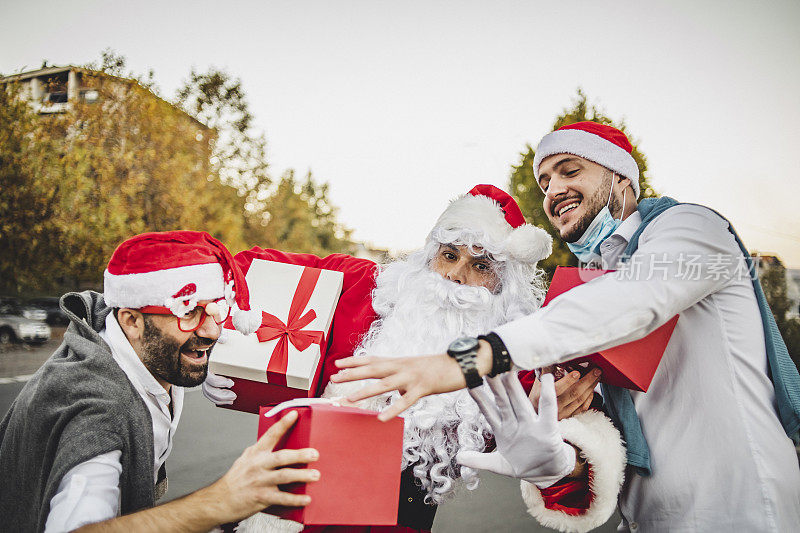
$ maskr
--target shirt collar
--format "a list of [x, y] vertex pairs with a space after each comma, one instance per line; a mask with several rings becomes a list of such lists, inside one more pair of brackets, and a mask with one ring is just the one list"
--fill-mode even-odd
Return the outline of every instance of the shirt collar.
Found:
[[118, 323], [114, 313], [109, 313], [106, 318], [105, 328], [100, 334], [111, 348], [113, 357], [123, 370], [139, 392], [146, 392], [159, 398], [165, 398], [168, 404], [170, 395], [145, 366], [131, 345]]
[[622, 222], [613, 235], [618, 235], [627, 243], [628, 243], [638, 227], [641, 225], [642, 219], [641, 215], [637, 209]]
[[637, 209], [632, 214], [627, 217], [619, 226], [600, 246], [600, 252], [604, 264], [609, 265], [614, 265], [617, 261], [642, 221], [641, 215]]

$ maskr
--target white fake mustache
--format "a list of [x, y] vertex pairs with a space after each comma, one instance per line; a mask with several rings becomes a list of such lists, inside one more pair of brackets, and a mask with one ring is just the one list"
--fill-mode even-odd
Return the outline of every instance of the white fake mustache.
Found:
[[444, 278], [436, 272], [429, 272], [424, 278], [424, 286], [429, 289], [436, 302], [440, 304], [442, 308], [463, 309], [473, 309], [485, 307], [488, 308], [491, 304], [493, 295], [488, 289], [482, 286], [474, 286], [459, 284]]

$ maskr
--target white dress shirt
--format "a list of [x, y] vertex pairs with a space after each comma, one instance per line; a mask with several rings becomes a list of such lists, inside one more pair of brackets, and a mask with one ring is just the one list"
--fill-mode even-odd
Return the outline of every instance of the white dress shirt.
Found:
[[[785, 434], [777, 416], [773, 386], [768, 376], [764, 336], [757, 302], [741, 253], [725, 221], [711, 211], [698, 206], [680, 205], [661, 213], [641, 234], [638, 248], [624, 269], [569, 290], [538, 312], [496, 328], [516, 365], [527, 369], [564, 361], [643, 337], [677, 314], [681, 315], [647, 393], [631, 392], [651, 454], [652, 477], [641, 477], [628, 470], [620, 498], [621, 530], [666, 531], [800, 531], [800, 470], [792, 442]], [[636, 211], [600, 246], [604, 263], [614, 265], [642, 220]]]
[[[121, 450], [114, 450], [91, 459], [76, 466], [66, 473], [50, 503], [50, 510], [45, 527], [46, 533], [57, 533], [71, 531], [84, 525], [110, 519], [119, 515], [120, 505], [119, 477], [121, 473]], [[122, 331], [113, 313], [109, 313], [100, 336], [111, 348], [113, 357], [142, 398], [149, 411], [153, 425], [154, 457], [153, 474], [155, 483], [158, 479], [158, 473], [172, 449], [174, 435], [181, 415], [184, 391], [182, 387], [171, 385], [171, 396], [156, 380], [143, 364]], [[172, 402], [172, 415], [170, 411], [170, 402]]]

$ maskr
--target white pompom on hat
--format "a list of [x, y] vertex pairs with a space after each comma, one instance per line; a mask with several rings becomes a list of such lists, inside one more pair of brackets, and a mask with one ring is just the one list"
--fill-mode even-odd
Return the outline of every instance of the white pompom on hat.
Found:
[[161, 306], [169, 308], [175, 315], [181, 317], [196, 307], [198, 301], [224, 298], [233, 311], [233, 324], [236, 329], [245, 334], [253, 333], [261, 324], [261, 311], [250, 307], [249, 294], [244, 275], [225, 246], [206, 232], [190, 231], [169, 231], [139, 234], [123, 242], [114, 252], [104, 273], [104, 300], [109, 307], [137, 309], [148, 306]]
[[610, 126], [590, 121], [585, 121], [564, 126], [543, 137], [536, 149], [533, 164], [534, 178], [539, 181], [539, 168], [542, 161], [547, 157], [558, 154], [570, 154], [579, 156], [594, 162], [622, 176], [629, 178], [637, 199], [640, 195], [639, 176], [639, 168], [632, 154], [632, 146], [626, 135], [618, 129]]
[[531, 224], [527, 224], [516, 201], [507, 193], [492, 185], [480, 184], [472, 188], [468, 194], [463, 195], [452, 201], [437, 221], [428, 238], [432, 239], [437, 229], [449, 231], [469, 231], [481, 234], [488, 242], [481, 243], [486, 247], [506, 254], [512, 259], [526, 264], [533, 265], [550, 255], [552, 248], [552, 238], [546, 231]]

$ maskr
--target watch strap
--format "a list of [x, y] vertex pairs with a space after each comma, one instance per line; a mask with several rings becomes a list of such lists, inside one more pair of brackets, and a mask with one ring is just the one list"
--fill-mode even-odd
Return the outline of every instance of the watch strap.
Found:
[[456, 360], [460, 367], [468, 388], [471, 389], [482, 385], [483, 380], [478, 371], [477, 366], [477, 362], [476, 351], [470, 351], [470, 352], [456, 356]]
[[479, 340], [484, 340], [489, 343], [492, 350], [492, 368], [488, 376], [490, 377], [494, 377], [511, 369], [511, 359], [507, 349], [501, 338], [495, 332], [491, 332], [486, 335], [477, 336]]
[[477, 339], [473, 339], [475, 344], [467, 350], [463, 351], [448, 348], [447, 352], [449, 356], [455, 359], [460, 368], [465, 380], [467, 387], [471, 389], [482, 385], [483, 380], [478, 371], [477, 366], [477, 352], [479, 345]]

